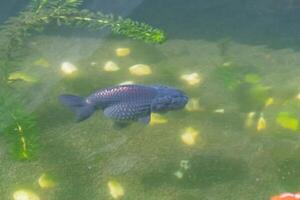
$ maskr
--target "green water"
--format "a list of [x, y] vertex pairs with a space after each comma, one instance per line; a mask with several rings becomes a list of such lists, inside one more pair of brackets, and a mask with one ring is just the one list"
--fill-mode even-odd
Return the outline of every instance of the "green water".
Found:
[[[38, 81], [32, 83], [20, 81], [13, 83], [18, 98], [27, 101], [28, 109], [37, 117], [38, 137], [38, 147], [34, 158], [27, 161], [19, 161], [9, 154], [11, 141], [4, 135], [0, 135], [0, 199], [6, 200], [13, 199], [14, 192], [23, 189], [30, 190], [37, 194], [41, 200], [84, 200], [113, 199], [108, 188], [108, 181], [116, 181], [124, 188], [124, 200], [258, 200], [268, 199], [272, 196], [284, 192], [300, 192], [299, 166], [300, 142], [299, 130], [292, 130], [282, 127], [278, 121], [279, 113], [286, 112], [299, 121], [300, 100], [296, 98], [300, 90], [300, 55], [299, 50], [300, 42], [297, 36], [299, 29], [295, 25], [299, 20], [296, 14], [299, 9], [297, 1], [264, 1], [248, 3], [242, 3], [238, 1], [210, 2], [198, 1], [185, 3], [177, 1], [162, 2], [149, 0], [143, 2], [130, 13], [130, 17], [158, 26], [166, 31], [169, 37], [167, 41], [160, 45], [153, 45], [124, 38], [84, 36], [77, 34], [66, 35], [57, 33], [41, 34], [31, 38], [26, 45], [27, 55], [22, 62], [22, 70]], [[202, 109], [191, 113], [187, 109], [163, 114], [168, 123], [145, 126], [137, 123], [120, 130], [113, 128], [113, 123], [100, 112], [95, 113], [90, 119], [80, 123], [73, 122], [73, 114], [59, 103], [57, 97], [63, 93], [71, 93], [86, 96], [98, 89], [118, 84], [124, 81], [131, 81], [142, 84], [162, 84], [174, 86], [186, 92], [190, 98], [198, 98]], [[137, 76], [130, 74], [128, 68], [136, 64], [147, 64], [152, 68], [152, 74], [145, 76]], [[188, 126], [199, 132], [194, 145], [187, 145], [182, 142], [181, 136]], [[191, 86], [180, 78], [183, 74], [195, 73], [202, 75], [203, 83]], [[45, 173], [53, 177], [56, 185], [47, 189], [41, 188], [38, 182], [39, 177]], [[79, 69], [75, 74], [66, 75], [61, 72], [61, 63], [66, 61], [74, 64]], [[120, 67], [119, 71], [107, 72], [102, 69], [106, 61], [114, 61]], [[117, 57], [114, 50], [119, 47], [130, 48], [131, 52], [127, 57]], [[261, 112], [266, 122], [266, 128], [258, 132], [257, 125]], [[245, 126], [249, 112], [256, 112], [251, 127]], [[189, 168], [185, 170], [179, 164], [187, 159]], [[275, 102], [267, 107], [264, 103], [271, 97]], [[180, 179], [173, 174], [179, 170], [184, 174]], [[35, 62], [42, 59], [44, 64]], [[221, 113], [214, 111], [224, 109]]]

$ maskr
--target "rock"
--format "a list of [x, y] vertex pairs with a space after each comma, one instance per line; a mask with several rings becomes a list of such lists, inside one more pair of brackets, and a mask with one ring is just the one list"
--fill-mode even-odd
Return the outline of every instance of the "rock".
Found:
[[79, 70], [77, 68], [76, 66], [69, 62], [63, 62], [61, 65], [61, 71], [66, 74], [71, 74]]
[[130, 48], [117, 48], [115, 51], [116, 55], [119, 57], [123, 57], [128, 56], [131, 52]]
[[150, 75], [152, 72], [151, 67], [147, 65], [143, 64], [138, 64], [131, 66], [129, 69], [130, 73], [134, 75], [141, 76]]
[[104, 68], [103, 66], [104, 71], [111, 72], [118, 71], [120, 68], [119, 67], [115, 62], [111, 61], [107, 61], [104, 66]]

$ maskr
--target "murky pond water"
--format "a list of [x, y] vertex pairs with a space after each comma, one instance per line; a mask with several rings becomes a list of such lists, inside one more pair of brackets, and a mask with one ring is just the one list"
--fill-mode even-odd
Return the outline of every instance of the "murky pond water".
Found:
[[[0, 153], [0, 199], [31, 199], [52, 200], [83, 199], [196, 200], [239, 199], [248, 200], [269, 199], [284, 192], [296, 193], [300, 191], [300, 138], [299, 134], [300, 106], [300, 43], [299, 36], [300, 2], [293, 0], [266, 0], [246, 2], [235, 0], [212, 1], [146, 0], [122, 1], [83, 1], [82, 7], [106, 13], [111, 13], [149, 24], [166, 32], [167, 40], [161, 44], [153, 44], [120, 36], [111, 35], [108, 28], [92, 33], [82, 28], [69, 28], [50, 25], [42, 32], [27, 37], [21, 49], [22, 57], [13, 54], [7, 62], [1, 57], [0, 63], [13, 63], [16, 67], [6, 74], [7, 80], [0, 89], [1, 98]], [[58, 97], [65, 93], [87, 96], [96, 90], [124, 83], [128, 84], [167, 85], [180, 89], [188, 95], [189, 101], [184, 109], [151, 115], [151, 120], [149, 125], [136, 122], [122, 128], [116, 128], [113, 121], [105, 116], [102, 111], [97, 111], [88, 119], [79, 123], [74, 122], [74, 114], [59, 102]], [[6, 11], [0, 19], [4, 22], [8, 17], [15, 15], [25, 6], [18, 1], [4, 3]], [[14, 56], [18, 57], [15, 65]]]

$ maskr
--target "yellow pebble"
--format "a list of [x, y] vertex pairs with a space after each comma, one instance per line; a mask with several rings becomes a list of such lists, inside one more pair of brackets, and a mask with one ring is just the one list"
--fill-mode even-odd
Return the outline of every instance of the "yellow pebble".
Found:
[[271, 97], [269, 98], [265, 101], [265, 107], [267, 107], [273, 104], [274, 104], [274, 98]]
[[115, 51], [116, 55], [120, 57], [124, 57], [129, 55], [131, 52], [130, 48], [117, 48]]
[[255, 112], [249, 112], [247, 115], [245, 123], [245, 126], [249, 128], [253, 126], [254, 122], [254, 120]]
[[152, 72], [151, 68], [150, 67], [150, 66], [143, 64], [138, 64], [131, 66], [129, 69], [130, 73], [134, 75], [141, 76], [150, 75]]
[[124, 190], [122, 186], [116, 181], [110, 181], [109, 180], [108, 185], [110, 192], [111, 196], [115, 199], [122, 198], [120, 197], [124, 196]]
[[61, 71], [64, 73], [69, 75], [77, 71], [78, 70], [76, 66], [69, 62], [63, 62], [61, 65]]
[[163, 116], [156, 113], [151, 113], [151, 118], [150, 125], [160, 124], [164, 124], [168, 122], [168, 120], [164, 117]]
[[257, 131], [261, 131], [265, 129], [266, 129], [266, 121], [263, 116], [262, 113], [258, 120], [257, 125]]
[[203, 77], [197, 73], [195, 71], [194, 73], [188, 74], [183, 74], [181, 77], [181, 79], [185, 81], [188, 84], [193, 86], [202, 83], [203, 79]]
[[45, 189], [48, 188], [52, 188], [56, 186], [56, 184], [52, 177], [51, 177], [48, 175], [44, 173], [45, 174], [42, 174], [38, 180], [38, 182], [40, 186], [40, 187]]
[[120, 70], [119, 69], [118, 65], [114, 62], [112, 61], [107, 61], [104, 66], [103, 69], [108, 72], [112, 72]]
[[28, 190], [22, 190], [24, 189], [16, 191], [13, 194], [13, 199], [16, 200], [40, 200], [39, 196], [32, 191]]
[[195, 144], [196, 140], [197, 137], [199, 133], [198, 132], [198, 131], [191, 127], [187, 127], [189, 128], [186, 128], [184, 132], [181, 136], [181, 139], [184, 144], [191, 146]]
[[186, 106], [185, 107], [186, 110], [190, 112], [198, 111], [202, 111], [204, 109], [200, 106], [199, 99], [197, 98], [191, 98], [188, 102]]

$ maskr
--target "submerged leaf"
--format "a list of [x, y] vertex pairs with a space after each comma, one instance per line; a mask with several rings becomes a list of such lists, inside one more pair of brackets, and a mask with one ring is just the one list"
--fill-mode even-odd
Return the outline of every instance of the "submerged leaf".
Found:
[[295, 131], [298, 130], [299, 125], [299, 121], [298, 120], [292, 113], [286, 112], [280, 112], [277, 117], [276, 120], [276, 121], [281, 127], [291, 130]]
[[37, 82], [37, 79], [34, 77], [25, 73], [26, 72], [17, 71], [19, 72], [14, 72], [9, 75], [8, 80], [10, 81], [14, 81], [21, 80], [27, 82], [33, 82], [31, 83]]

